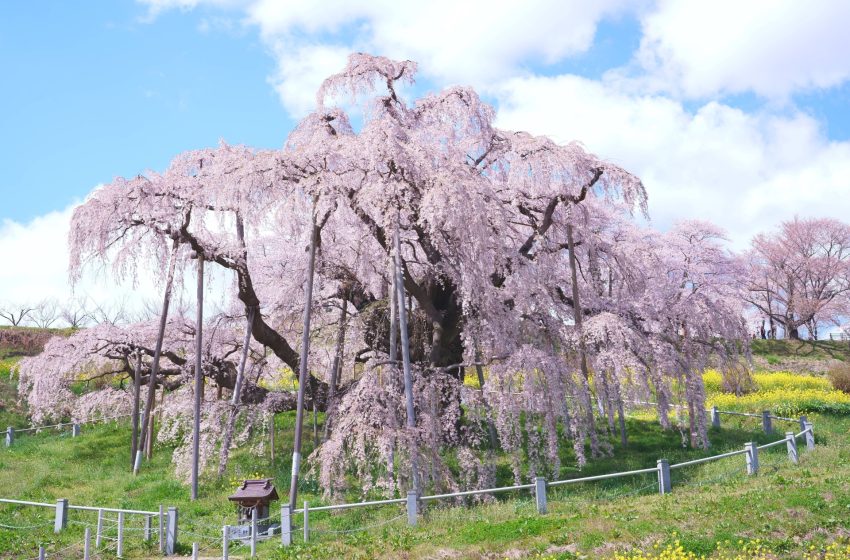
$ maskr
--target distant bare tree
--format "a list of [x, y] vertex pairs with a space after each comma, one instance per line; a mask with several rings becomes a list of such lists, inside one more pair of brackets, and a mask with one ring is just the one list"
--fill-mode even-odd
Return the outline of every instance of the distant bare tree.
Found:
[[127, 311], [127, 303], [126, 298], [109, 302], [101, 302], [93, 301], [90, 315], [96, 324], [107, 324], [118, 325], [126, 323], [131, 319]]
[[3, 302], [0, 305], [0, 317], [11, 324], [13, 326], [21, 326], [31, 315], [35, 308], [33, 304], [25, 303]]
[[61, 306], [60, 314], [62, 319], [66, 322], [69, 327], [74, 328], [84, 327], [88, 322], [92, 320], [92, 314], [88, 307], [89, 305], [87, 298], [81, 297], [69, 299], [63, 306]]
[[60, 311], [58, 301], [53, 298], [48, 298], [41, 301], [36, 305], [31, 314], [31, 318], [36, 325], [41, 328], [50, 328], [60, 317]]

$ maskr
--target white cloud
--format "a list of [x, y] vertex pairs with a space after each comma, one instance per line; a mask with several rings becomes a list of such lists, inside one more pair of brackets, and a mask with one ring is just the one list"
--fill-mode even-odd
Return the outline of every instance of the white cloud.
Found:
[[676, 0], [660, 0], [656, 8], [642, 16], [643, 37], [635, 61], [641, 72], [637, 85], [697, 98], [729, 93], [752, 92], [771, 98], [783, 98], [797, 91], [831, 87], [845, 82], [850, 76], [850, 3], [845, 0], [813, 0], [805, 2], [794, 0], [717, 0], [709, 2], [684, 2]]
[[282, 104], [292, 116], [302, 117], [316, 108], [316, 93], [324, 79], [343, 68], [351, 49], [344, 47], [317, 45], [302, 46], [294, 50], [288, 49], [285, 43], [279, 43], [273, 48], [280, 53], [277, 57], [278, 68], [276, 74], [268, 79], [279, 95]]
[[89, 272], [83, 277], [73, 293], [68, 276], [68, 250], [67, 237], [74, 205], [40, 216], [25, 224], [6, 219], [0, 226], [0, 251], [7, 263], [16, 263], [16, 266], [0, 267], [0, 300], [4, 301], [33, 303], [49, 298], [55, 298], [61, 302], [69, 300], [73, 295], [87, 296], [99, 303], [104, 304], [120, 301], [125, 298], [132, 300], [155, 296], [157, 291], [148, 279], [142, 278], [136, 288], [130, 285], [117, 285], [111, 276]]
[[561, 142], [579, 138], [590, 150], [634, 172], [644, 180], [650, 196], [650, 211], [653, 222], [662, 229], [678, 219], [695, 218], [711, 220], [729, 231], [736, 247], [746, 247], [751, 236], [797, 214], [804, 216], [832, 216], [844, 220], [850, 213], [850, 142], [828, 142], [817, 122], [802, 112], [783, 117], [773, 114], [751, 114], [713, 101], [690, 113], [678, 102], [661, 96], [632, 96], [603, 83], [574, 76], [519, 78], [508, 81], [496, 91], [500, 99], [499, 126], [546, 134]]

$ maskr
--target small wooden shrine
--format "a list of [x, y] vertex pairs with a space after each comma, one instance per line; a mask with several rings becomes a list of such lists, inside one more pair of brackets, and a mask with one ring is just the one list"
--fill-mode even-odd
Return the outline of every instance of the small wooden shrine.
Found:
[[229, 496], [229, 500], [237, 503], [239, 510], [239, 522], [242, 523], [246, 522], [250, 523], [252, 510], [256, 507], [258, 520], [268, 519], [269, 515], [270, 507], [271, 502], [279, 500], [279, 498], [271, 478], [265, 479], [249, 479], [244, 481], [233, 495]]

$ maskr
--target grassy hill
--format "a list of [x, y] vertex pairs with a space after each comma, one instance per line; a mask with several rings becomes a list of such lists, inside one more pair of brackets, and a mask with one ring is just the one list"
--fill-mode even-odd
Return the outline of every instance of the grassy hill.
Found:
[[[814, 413], [819, 446], [796, 467], [788, 464], [783, 446], [762, 455], [763, 472], [758, 477], [746, 477], [741, 456], [674, 472], [674, 494], [658, 497], [654, 474], [549, 490], [549, 515], [537, 515], [530, 494], [518, 493], [477, 506], [427, 506], [419, 527], [407, 528], [399, 506], [337, 514], [312, 514], [311, 525], [318, 531], [310, 542], [282, 550], [274, 540], [260, 545], [259, 558], [540, 558], [553, 559], [611, 557], [640, 549], [650, 554], [669, 546], [674, 559], [677, 545], [684, 553], [717, 554], [718, 548], [737, 554], [745, 548], [767, 551], [746, 558], [808, 558], [810, 545], [819, 550], [850, 536], [850, 417]], [[257, 457], [244, 448], [237, 453], [225, 480], [203, 479], [200, 501], [190, 503], [187, 487], [174, 478], [169, 449], [159, 449], [137, 478], [129, 472], [129, 427], [125, 424], [88, 425], [79, 439], [53, 433], [22, 436], [11, 449], [0, 448], [0, 497], [50, 502], [65, 496], [72, 504], [154, 510], [161, 504], [179, 506], [182, 551], [186, 552], [194, 539], [209, 549], [209, 557], [216, 557], [222, 524], [235, 522], [235, 510], [226, 500], [234, 480], [259, 474], [273, 477], [283, 495], [289, 478], [293, 414], [277, 415], [277, 460], [272, 462], [267, 452]], [[615, 456], [591, 462], [580, 474], [565, 457], [565, 476], [583, 476], [653, 466], [660, 456], [675, 462], [705, 454], [683, 448], [680, 432], [661, 432], [648, 410], [629, 419], [630, 445], [624, 450], [611, 438]], [[94, 513], [71, 511], [69, 529], [56, 536], [47, 525], [26, 530], [0, 529], [0, 558], [34, 558], [39, 542], [50, 551], [66, 548], [59, 556], [75, 558], [85, 523], [94, 524]], [[722, 430], [712, 431], [713, 453], [735, 448], [752, 439], [762, 443], [775, 439], [760, 433], [757, 420], [724, 417]], [[0, 524], [22, 527], [51, 523], [52, 510], [1, 505]], [[140, 520], [135, 518], [127, 534], [127, 558], [155, 557], [156, 550], [139, 539]], [[15, 392], [8, 382], [8, 360], [0, 370], [0, 394], [5, 401]], [[302, 488], [304, 499], [317, 506], [322, 500], [309, 481]], [[16, 409], [3, 411], [7, 419], [24, 412]], [[500, 483], [510, 484], [507, 469], [500, 473]], [[234, 557], [240, 557], [246, 549], [233, 547]]]

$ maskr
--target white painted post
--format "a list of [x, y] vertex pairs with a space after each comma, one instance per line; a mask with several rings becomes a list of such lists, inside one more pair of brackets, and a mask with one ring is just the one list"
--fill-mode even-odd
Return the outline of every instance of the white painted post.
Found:
[[785, 433], [786, 442], [787, 446], [787, 452], [789, 460], [794, 464], [798, 464], [798, 454], [797, 450], [796, 439], [794, 436], [794, 432], [790, 431]]
[[223, 528], [222, 554], [222, 560], [228, 560], [229, 556], [229, 546], [230, 526], [226, 525]]
[[537, 477], [534, 479], [535, 489], [536, 505], [538, 514], [547, 514], [546, 479], [542, 477]]
[[169, 507], [168, 509], [167, 522], [168, 520], [166, 538], [166, 555], [173, 555], [175, 552], [177, 540], [178, 524], [178, 511], [176, 507]]
[[152, 535], [152, 521], [151, 516], [147, 515], [144, 518], [144, 526], [143, 537], [146, 542], [150, 542]]
[[66, 527], [67, 523], [68, 501], [67, 499], [58, 499], [56, 505], [55, 512], [54, 533], [58, 533]]
[[117, 551], [116, 553], [119, 558], [123, 557], [123, 544], [124, 522], [124, 512], [118, 512], [117, 542]]
[[5, 442], [6, 447], [10, 447], [13, 444], [14, 440], [14, 428], [10, 426], [8, 426], [6, 431], [6, 435]]
[[289, 504], [281, 505], [281, 544], [284, 546], [290, 546], [292, 543], [292, 525], [291, 510]]
[[753, 442], [749, 442], [744, 445], [745, 452], [747, 475], [756, 475], [759, 470], [758, 446]]
[[40, 545], [39, 548], [39, 557], [38, 555], [39, 560], [45, 560], [45, 551], [44, 547]]
[[657, 461], [658, 477], [658, 485], [660, 495], [665, 495], [670, 493], [672, 489], [669, 462], [667, 459], [660, 459]]
[[100, 548], [102, 543], [103, 531], [103, 515], [104, 513], [102, 509], [98, 509], [97, 522], [96, 534], [95, 547]]
[[717, 406], [713, 406], [711, 411], [712, 417], [712, 426], [719, 429], [721, 427], [720, 418], [720, 414], [719, 410]]
[[72, 427], [72, 437], [78, 437], [80, 434], [80, 424], [73, 424]]
[[809, 451], [814, 450], [815, 446], [815, 441], [813, 431], [813, 423], [806, 421], [804, 430], [808, 430], [805, 435], [806, 439], [807, 450]]
[[415, 490], [410, 490], [407, 494], [407, 500], [406, 505], [408, 522], [409, 526], [415, 527], [417, 524], [417, 508], [418, 496]]
[[303, 509], [303, 538], [304, 542], [309, 542], [309, 509], [308, 502], [304, 500]]
[[165, 540], [164, 525], [165, 517], [163, 505], [159, 505], [158, 524], [158, 532], [159, 548], [160, 554], [164, 554], [165, 550]]
[[772, 421], [771, 414], [769, 410], [762, 411], [762, 417], [763, 431], [767, 434], [773, 433]]
[[257, 522], [258, 518], [258, 508], [255, 506], [252, 510], [251, 518], [250, 549], [250, 557], [253, 558], [256, 556], [257, 536], [258, 526]]
[[800, 431], [804, 431], [806, 429], [807, 417], [806, 415], [801, 415], [799, 418]]
[[198, 543], [193, 541], [192, 546], [192, 560], [198, 560]]
[[90, 560], [90, 545], [91, 531], [89, 527], [84, 528], [84, 560]]

